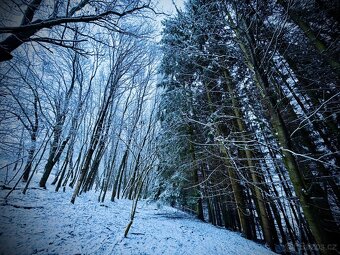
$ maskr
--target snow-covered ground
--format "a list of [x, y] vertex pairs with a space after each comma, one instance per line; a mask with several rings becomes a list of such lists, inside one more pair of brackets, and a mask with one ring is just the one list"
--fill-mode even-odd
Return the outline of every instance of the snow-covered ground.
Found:
[[173, 208], [144, 201], [139, 202], [135, 219], [127, 238], [123, 237], [125, 228], [128, 223], [132, 202], [127, 200], [120, 200], [113, 202], [97, 203], [98, 194], [93, 192], [83, 194], [77, 198], [74, 205], [70, 203], [71, 191], [55, 193], [52, 186], [46, 190], [40, 189], [29, 189], [27, 194], [23, 195], [20, 189], [14, 191], [5, 203], [4, 197], [9, 190], [0, 190], [0, 254], [86, 254], [145, 254], [168, 255], [181, 254], [196, 255], [203, 254], [214, 255], [235, 254], [242, 255], [273, 254], [271, 251], [260, 245], [243, 238], [238, 234], [197, 220], [192, 216]]

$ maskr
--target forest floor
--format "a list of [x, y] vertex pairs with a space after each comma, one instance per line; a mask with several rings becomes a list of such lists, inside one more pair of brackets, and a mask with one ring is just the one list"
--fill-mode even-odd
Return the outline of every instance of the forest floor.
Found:
[[123, 254], [142, 254], [171, 255], [180, 254], [197, 255], [201, 254], [214, 255], [234, 254], [243, 255], [274, 254], [269, 250], [261, 245], [243, 238], [239, 234], [197, 220], [193, 216], [173, 208], [164, 206], [154, 202], [140, 201], [138, 205], [135, 219], [127, 238], [123, 237], [124, 231], [128, 223], [132, 202], [128, 200], [118, 200], [114, 202], [109, 201], [102, 203], [97, 202], [98, 193], [92, 192], [83, 194], [77, 198], [75, 204], [70, 203], [72, 189], [65, 192], [54, 192], [53, 186], [49, 186], [46, 190], [37, 188], [31, 189], [23, 196], [21, 189], [15, 190], [5, 202], [4, 198], [9, 190], [0, 189], [0, 254], [66, 254], [110, 254], [114, 255]]

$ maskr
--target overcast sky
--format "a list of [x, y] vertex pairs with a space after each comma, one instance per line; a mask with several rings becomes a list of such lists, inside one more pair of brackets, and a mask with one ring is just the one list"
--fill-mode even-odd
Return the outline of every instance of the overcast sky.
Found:
[[162, 10], [166, 13], [167, 13], [171, 14], [175, 12], [175, 5], [174, 7], [173, 2], [175, 3], [178, 8], [182, 8], [185, 0], [159, 0], [158, 7]]

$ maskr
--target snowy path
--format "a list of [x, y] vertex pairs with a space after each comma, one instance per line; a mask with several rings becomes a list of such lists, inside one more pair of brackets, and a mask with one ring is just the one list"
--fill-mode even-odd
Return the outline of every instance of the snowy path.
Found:
[[[199, 221], [187, 214], [169, 207], [158, 209], [155, 203], [148, 204], [143, 201], [139, 203], [135, 220], [130, 231], [128, 238], [123, 238], [124, 230], [128, 222], [131, 205], [131, 201], [122, 200], [100, 204], [96, 201], [97, 194], [85, 194], [79, 197], [73, 206], [69, 201], [72, 194], [61, 192], [57, 193], [47, 190], [31, 189], [25, 197], [18, 189], [12, 194], [5, 205], [3, 198], [9, 190], [0, 190], [0, 254], [115, 254], [163, 254], [167, 255], [184, 254], [193, 255], [206, 254], [213, 255], [236, 254], [240, 255], [247, 254], [274, 254], [262, 246], [243, 238], [238, 234]], [[28, 208], [20, 208], [24, 206]]]

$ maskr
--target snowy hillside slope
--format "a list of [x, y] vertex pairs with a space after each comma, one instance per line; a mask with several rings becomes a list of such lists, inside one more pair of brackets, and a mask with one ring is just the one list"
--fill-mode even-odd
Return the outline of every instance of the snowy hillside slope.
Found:
[[74, 205], [70, 203], [71, 191], [55, 193], [51, 186], [48, 190], [36, 189], [29, 189], [27, 194], [23, 195], [20, 189], [14, 191], [5, 203], [4, 197], [9, 190], [0, 190], [0, 254], [114, 254], [167, 254], [171, 255], [178, 254], [210, 254], [236, 254], [240, 255], [257, 254], [273, 254], [271, 251], [260, 245], [243, 238], [238, 234], [198, 221], [192, 216], [173, 208], [164, 206], [160, 207], [155, 203], [149, 203], [145, 201], [140, 201], [137, 210], [135, 220], [127, 238], [123, 238], [124, 230], [129, 221], [129, 216], [132, 202], [127, 200], [120, 200], [113, 202], [97, 203], [97, 193], [87, 193], [78, 197]]

